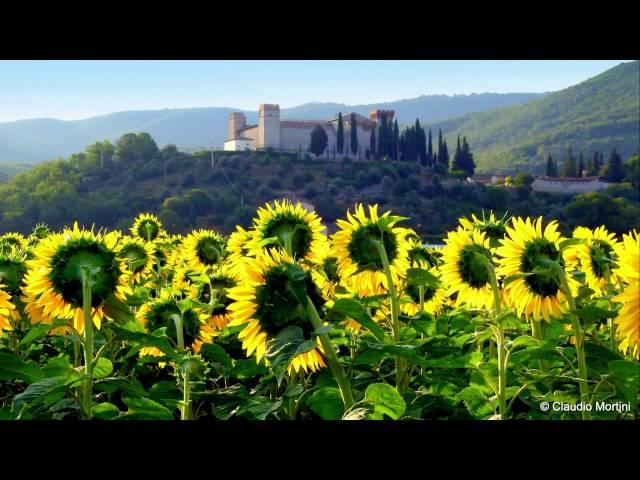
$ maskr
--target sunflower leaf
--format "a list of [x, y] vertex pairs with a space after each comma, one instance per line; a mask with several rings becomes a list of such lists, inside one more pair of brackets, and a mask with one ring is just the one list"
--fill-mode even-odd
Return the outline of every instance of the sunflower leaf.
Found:
[[409, 268], [406, 272], [406, 284], [409, 286], [426, 286], [430, 288], [437, 289], [440, 285], [440, 280], [434, 275], [430, 272], [426, 270], [418, 268]]
[[564, 240], [559, 243], [559, 248], [561, 251], [571, 246], [582, 244], [584, 243], [584, 239], [574, 238], [570, 238]]
[[344, 404], [339, 389], [334, 387], [324, 387], [317, 390], [308, 398], [307, 402], [311, 410], [325, 420], [340, 420], [344, 413]]
[[388, 339], [381, 327], [374, 321], [366, 311], [360, 302], [354, 299], [342, 298], [336, 300], [332, 310], [343, 314], [351, 318], [369, 330], [375, 337], [378, 341], [383, 342], [387, 341]]
[[406, 409], [406, 402], [394, 387], [387, 384], [378, 383], [369, 385], [365, 392], [364, 401], [373, 405], [373, 412], [368, 413], [367, 418], [375, 420], [382, 420], [385, 414], [394, 420], [399, 419], [404, 413]]
[[0, 352], [0, 379], [7, 381], [21, 380], [30, 383], [37, 382], [43, 378], [43, 373], [37, 364], [29, 360], [25, 360], [18, 356], [6, 353]]
[[583, 320], [590, 322], [592, 322], [609, 318], [614, 318], [617, 314], [617, 312], [613, 310], [608, 310], [601, 308], [597, 307], [594, 305], [589, 305], [583, 308], [579, 308], [571, 312], [576, 315]]

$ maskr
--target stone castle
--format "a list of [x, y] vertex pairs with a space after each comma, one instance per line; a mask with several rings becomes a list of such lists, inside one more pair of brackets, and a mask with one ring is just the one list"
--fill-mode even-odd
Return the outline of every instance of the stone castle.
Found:
[[327, 147], [323, 155], [331, 159], [341, 158], [345, 156], [365, 159], [369, 156], [371, 131], [379, 125], [385, 116], [387, 123], [391, 123], [395, 112], [391, 110], [377, 110], [370, 112], [370, 119], [356, 113], [355, 117], [358, 142], [358, 149], [355, 155], [351, 152], [351, 113], [343, 114], [344, 145], [343, 154], [338, 154], [336, 146], [337, 140], [338, 114], [329, 120], [297, 120], [281, 119], [279, 105], [269, 104], [261, 104], [259, 108], [258, 125], [247, 125], [245, 114], [237, 112], [230, 113], [229, 120], [228, 139], [224, 144], [224, 150], [230, 151], [261, 150], [272, 148], [277, 151], [295, 153], [300, 152], [307, 153], [309, 148], [312, 129], [319, 124], [326, 132], [328, 139]]

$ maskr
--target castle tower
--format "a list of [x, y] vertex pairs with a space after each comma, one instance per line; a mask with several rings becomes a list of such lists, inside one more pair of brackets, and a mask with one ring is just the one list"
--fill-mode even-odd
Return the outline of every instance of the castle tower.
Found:
[[234, 112], [229, 114], [228, 136], [228, 140], [239, 138], [238, 131], [246, 127], [246, 118], [244, 114], [239, 112]]
[[280, 149], [280, 110], [279, 105], [273, 104], [261, 104], [259, 109], [258, 132], [257, 148], [263, 148], [272, 147], [276, 149]]

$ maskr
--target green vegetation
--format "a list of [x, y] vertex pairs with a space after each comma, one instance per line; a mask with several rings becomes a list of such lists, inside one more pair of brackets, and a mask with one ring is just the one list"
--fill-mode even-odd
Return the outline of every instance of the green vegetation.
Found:
[[456, 227], [458, 217], [492, 208], [499, 216], [507, 212], [524, 216], [544, 215], [550, 219], [557, 219], [570, 228], [576, 225], [595, 226], [602, 224], [619, 233], [640, 226], [639, 165], [638, 156], [624, 163], [625, 181], [603, 193], [570, 196], [534, 193], [531, 189], [531, 176], [517, 175], [513, 187], [488, 186], [470, 183], [436, 164], [433, 169], [424, 167], [418, 162], [373, 160], [357, 162], [347, 158], [340, 162], [273, 153], [201, 152], [187, 154], [170, 145], [158, 150], [152, 138], [135, 134], [115, 143], [97, 142], [68, 158], [46, 162], [0, 186], [0, 231], [19, 231], [27, 234], [35, 223], [46, 223], [55, 230], [77, 219], [81, 225], [126, 229], [138, 212], [149, 211], [158, 214], [170, 232], [183, 232], [195, 227], [212, 227], [229, 234], [236, 224], [248, 226], [258, 205], [285, 196], [311, 203], [332, 230], [334, 221], [356, 202], [377, 203], [383, 208], [414, 218], [418, 231], [431, 241], [440, 243], [443, 233]]
[[640, 112], [640, 62], [636, 61], [622, 64], [577, 85], [521, 105], [480, 113], [475, 113], [437, 124], [447, 134], [464, 135], [473, 140], [478, 168], [482, 171], [512, 173], [518, 169], [544, 175], [546, 158], [549, 154], [561, 159], [570, 146], [575, 151], [583, 151], [587, 157], [595, 151], [609, 152], [616, 147], [622, 157], [626, 158], [638, 152]]

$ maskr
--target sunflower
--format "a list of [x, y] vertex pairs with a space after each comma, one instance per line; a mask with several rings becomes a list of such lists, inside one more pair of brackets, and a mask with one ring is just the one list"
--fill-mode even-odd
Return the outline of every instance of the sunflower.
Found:
[[447, 286], [446, 295], [457, 294], [455, 305], [467, 304], [472, 308], [491, 308], [493, 304], [493, 293], [489, 274], [483, 260], [478, 258], [478, 254], [491, 261], [491, 254], [489, 241], [480, 230], [466, 230], [459, 226], [456, 231], [449, 232], [444, 242], [445, 246], [442, 251], [443, 264], [440, 268], [442, 283]]
[[[305, 275], [305, 285], [307, 293], [318, 308], [323, 304], [320, 292], [310, 278], [287, 252], [277, 249], [270, 249], [260, 253], [256, 259], [249, 259], [246, 268], [246, 275], [238, 286], [229, 289], [227, 294], [234, 302], [227, 307], [231, 314], [230, 326], [245, 326], [238, 335], [249, 358], [255, 352], [257, 362], [262, 361], [267, 349], [267, 343], [278, 335], [284, 328], [293, 326], [300, 327], [306, 340], [312, 338], [313, 327], [307, 316], [306, 309], [302, 307], [292, 292], [290, 275], [292, 271], [297, 275]], [[318, 340], [309, 350], [292, 357], [288, 366], [288, 371], [315, 371], [326, 366]]]
[[226, 250], [225, 239], [219, 234], [212, 230], [206, 230], [200, 229], [193, 232], [186, 237], [182, 244], [182, 255], [185, 262], [193, 269], [199, 271], [204, 271], [217, 265], [223, 260], [226, 254]]
[[404, 236], [408, 247], [408, 255], [410, 267], [415, 268], [424, 268], [428, 269], [438, 264], [438, 258], [431, 249], [425, 247], [419, 235], [411, 229], [407, 229], [408, 233]]
[[331, 251], [327, 246], [318, 259], [318, 263], [311, 270], [312, 279], [321, 290], [325, 301], [334, 298], [336, 294], [336, 289], [340, 287], [341, 281], [337, 268], [337, 257], [333, 256]]
[[583, 227], [577, 227], [573, 233], [573, 237], [585, 241], [583, 243], [567, 248], [565, 257], [568, 265], [585, 273], [587, 284], [598, 295], [602, 294], [605, 285], [617, 283], [617, 278], [613, 270], [618, 257], [616, 252], [619, 243], [613, 234], [608, 233], [603, 225], [593, 230]]
[[20, 289], [23, 279], [27, 272], [26, 258], [24, 253], [19, 253], [13, 248], [12, 251], [7, 253], [0, 252], [0, 284], [3, 284], [6, 292], [13, 296], [20, 296]]
[[50, 229], [47, 225], [43, 223], [38, 223], [40, 224], [36, 224], [28, 238], [28, 243], [32, 246], [36, 245], [39, 241], [47, 237], [52, 233]]
[[207, 281], [196, 282], [195, 299], [202, 303], [211, 305], [211, 310], [209, 322], [213, 327], [219, 330], [224, 328], [230, 322], [230, 317], [228, 307], [233, 302], [227, 295], [228, 290], [239, 284], [239, 277], [227, 262], [207, 275]]
[[623, 303], [615, 322], [617, 326], [617, 334], [622, 340], [619, 347], [626, 354], [629, 350], [636, 359], [640, 359], [640, 236], [637, 231], [623, 235], [623, 243], [617, 247], [619, 259], [618, 268], [613, 271], [628, 284], [626, 288], [611, 300]]
[[559, 280], [543, 273], [534, 273], [535, 269], [544, 265], [543, 261], [552, 261], [564, 266], [563, 253], [560, 248], [560, 243], [563, 239], [557, 230], [558, 226], [556, 221], [550, 222], [543, 231], [542, 226], [542, 216], [533, 223], [530, 218], [514, 218], [511, 226], [507, 227], [507, 236], [502, 241], [502, 246], [495, 251], [501, 257], [498, 261], [497, 274], [503, 277], [516, 276], [504, 289], [506, 302], [520, 314], [524, 314], [528, 318], [532, 316], [536, 322], [542, 317], [547, 321], [552, 317], [561, 317], [565, 309], [565, 295], [561, 288]]
[[485, 234], [485, 236], [489, 241], [491, 248], [494, 249], [500, 246], [500, 242], [504, 237], [506, 233], [506, 229], [510, 220], [506, 214], [501, 218], [496, 217], [493, 211], [490, 211], [489, 216], [485, 216], [485, 212], [482, 210], [482, 220], [473, 213], [471, 221], [463, 217], [459, 219], [460, 224], [467, 230], [477, 230]]
[[[447, 302], [448, 298], [446, 289], [441, 286], [435, 287], [425, 286], [423, 293], [423, 297], [424, 311], [432, 315], [437, 315], [442, 309]], [[401, 311], [410, 316], [416, 315], [420, 310], [420, 294], [419, 287], [414, 285], [409, 285], [404, 288], [404, 292], [405, 296], [404, 301], [401, 305]], [[439, 278], [439, 271], [437, 267], [433, 267], [428, 270], [435, 276]]]
[[141, 213], [134, 221], [131, 231], [134, 237], [136, 237], [148, 242], [154, 241], [154, 240], [165, 235], [161, 221], [155, 216], [148, 213]]
[[[159, 297], [142, 305], [136, 314], [136, 319], [149, 333], [165, 326], [167, 336], [177, 344], [178, 340], [175, 320], [176, 316], [182, 318], [184, 348], [195, 352], [199, 352], [203, 344], [211, 342], [215, 332], [207, 322], [208, 316], [201, 309], [194, 305], [187, 308], [181, 313], [178, 303], [178, 299], [170, 289], [162, 289]], [[143, 348], [140, 352], [141, 357], [147, 354], [155, 356], [162, 356], [161, 352], [152, 346], [151, 348]]]
[[187, 297], [196, 298], [198, 293], [196, 283], [192, 277], [198, 275], [198, 272], [186, 264], [183, 264], [176, 266], [173, 273], [171, 284], [174, 290], [183, 292]]
[[14, 317], [16, 308], [11, 301], [11, 295], [2, 289], [2, 285], [0, 283], [0, 338], [2, 335], [4, 330], [12, 331], [14, 327], [11, 326], [10, 319]]
[[377, 205], [369, 206], [369, 216], [365, 213], [365, 209], [361, 204], [357, 204], [353, 215], [348, 211], [346, 220], [340, 219], [336, 222], [340, 230], [332, 236], [332, 250], [338, 261], [338, 273], [343, 280], [353, 276], [372, 296], [380, 284], [387, 289], [387, 278], [384, 272], [383, 264], [376, 243], [380, 242], [384, 247], [389, 263], [392, 279], [397, 283], [398, 279], [404, 276], [405, 272], [409, 267], [408, 252], [408, 244], [406, 238], [407, 229], [394, 226], [403, 217], [391, 217], [389, 211], [379, 217]]
[[118, 256], [127, 264], [133, 284], [138, 284], [148, 277], [152, 271], [155, 264], [155, 255], [156, 250], [154, 242], [146, 242], [139, 238], [134, 237], [124, 236], [119, 240], [118, 247]]
[[79, 229], [76, 222], [72, 229], [66, 229], [60, 234], [51, 235], [42, 241], [34, 250], [34, 259], [27, 261], [28, 271], [24, 280], [25, 286], [23, 290], [25, 297], [30, 299], [33, 309], [40, 308], [51, 324], [56, 317], [72, 318], [74, 328], [81, 334], [84, 329], [82, 286], [81, 271], [86, 268], [93, 272], [93, 283], [91, 291], [92, 318], [98, 329], [104, 316], [103, 310], [104, 302], [112, 296], [124, 301], [125, 295], [132, 292], [127, 285], [128, 270], [116, 253], [117, 236], [112, 233], [104, 235]]
[[231, 234], [228, 240], [227, 244], [228, 260], [230, 268], [239, 274], [244, 273], [245, 259], [249, 256], [251, 256], [247, 246], [252, 236], [252, 232], [246, 230], [240, 226], [236, 226], [236, 231]]
[[4, 234], [0, 236], [0, 244], [5, 244], [13, 247], [19, 250], [25, 250], [28, 248], [29, 244], [28, 240], [22, 234], [14, 232], [10, 232]]
[[[254, 220], [254, 227], [251, 233], [251, 239], [245, 244], [250, 256], [255, 256], [266, 247], [267, 249], [280, 248], [287, 250], [293, 258], [300, 260], [304, 259], [316, 262], [325, 250], [328, 243], [327, 237], [323, 232], [322, 222], [315, 212], [310, 212], [303, 208], [301, 203], [293, 204], [285, 199], [280, 202], [276, 200], [272, 205], [268, 203], [257, 211], [258, 218]], [[271, 243], [265, 244], [271, 239]]]

